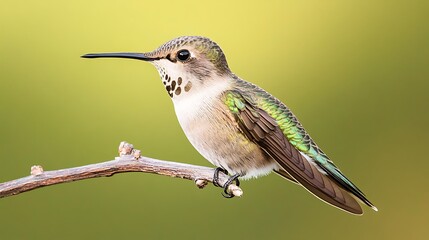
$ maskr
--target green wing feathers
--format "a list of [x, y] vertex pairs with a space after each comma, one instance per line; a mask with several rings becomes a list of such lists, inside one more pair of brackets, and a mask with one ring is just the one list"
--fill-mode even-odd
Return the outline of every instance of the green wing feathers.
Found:
[[[255, 142], [277, 161], [284, 170], [277, 171], [281, 175], [289, 175], [312, 193], [323, 200], [346, 211], [356, 214], [361, 214], [362, 210], [350, 192], [372, 208], [373, 206], [358, 188], [346, 178], [313, 141], [303, 128], [291, 111], [283, 104], [278, 100], [256, 86], [247, 82], [244, 86], [252, 89], [240, 89], [240, 91], [230, 91], [225, 94], [225, 103], [234, 115], [239, 125], [240, 130], [251, 140]], [[312, 159], [315, 164], [309, 162], [300, 152], [304, 153]], [[324, 171], [318, 171], [317, 165]], [[254, 95], [246, 95], [246, 93], [251, 93]]]
[[320, 148], [316, 144], [311, 138], [291, 111], [283, 103], [271, 96], [264, 96], [258, 99], [258, 107], [265, 111], [276, 120], [288, 141], [297, 149], [313, 159], [314, 162], [329, 175], [333, 178], [347, 190], [352, 193], [366, 204], [372, 208], [375, 206], [365, 197], [364, 193], [347, 178]]

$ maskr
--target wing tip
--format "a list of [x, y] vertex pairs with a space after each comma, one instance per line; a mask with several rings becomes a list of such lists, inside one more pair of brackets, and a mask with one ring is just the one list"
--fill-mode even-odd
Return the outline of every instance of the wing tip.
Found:
[[[360, 208], [355, 208], [349, 209], [348, 207], [348, 209], [341, 207], [330, 204], [331, 205], [337, 208], [346, 212], [354, 215], [361, 216], [365, 213], [364, 212], [360, 206], [358, 207]], [[379, 211], [377, 207], [373, 205], [368, 207], [370, 207], [370, 208], [376, 212], [378, 212]]]
[[366, 198], [364, 194], [360, 195], [355, 195], [357, 194], [353, 193], [352, 194], [363, 203], [365, 204], [376, 212], [378, 212], [378, 208], [371, 202]]

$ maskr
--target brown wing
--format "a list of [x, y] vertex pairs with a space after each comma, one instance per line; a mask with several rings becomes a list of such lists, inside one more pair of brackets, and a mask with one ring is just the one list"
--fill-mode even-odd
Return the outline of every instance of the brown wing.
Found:
[[351, 194], [337, 184], [333, 179], [319, 171], [316, 166], [311, 163], [304, 157], [300, 153], [295, 147], [290, 144], [274, 119], [265, 111], [246, 102], [245, 106], [241, 106], [236, 114], [237, 121], [241, 130], [248, 138], [256, 143], [270, 155], [283, 168], [276, 172], [287, 178], [291, 176], [304, 187], [320, 199], [341, 209], [354, 214], [362, 214], [363, 212], [359, 204], [351, 195]]

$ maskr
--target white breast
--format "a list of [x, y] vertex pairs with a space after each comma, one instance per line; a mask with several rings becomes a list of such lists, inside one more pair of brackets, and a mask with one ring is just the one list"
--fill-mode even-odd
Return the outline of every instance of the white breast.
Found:
[[207, 84], [191, 90], [191, 91], [178, 97], [173, 97], [174, 108], [179, 122], [185, 134], [190, 142], [199, 153], [213, 164], [217, 166], [222, 165], [217, 161], [218, 157], [215, 152], [215, 147], [213, 147], [208, 136], [212, 136], [216, 134], [213, 124], [219, 123], [214, 112], [219, 111], [219, 109], [214, 109], [219, 101], [221, 96], [229, 87], [229, 81], [220, 81], [210, 85]]
[[[206, 111], [211, 111], [213, 106], [213, 102], [217, 100], [218, 101], [223, 92], [229, 89], [229, 85], [230, 83], [226, 80], [220, 80], [213, 84], [206, 84], [200, 85], [193, 83], [193, 88], [189, 92], [185, 93], [180, 96], [176, 96], [172, 98], [174, 105], [175, 111], [179, 121], [182, 127], [189, 127], [188, 124], [192, 122], [197, 118], [206, 115]], [[199, 80], [195, 80], [194, 82]]]

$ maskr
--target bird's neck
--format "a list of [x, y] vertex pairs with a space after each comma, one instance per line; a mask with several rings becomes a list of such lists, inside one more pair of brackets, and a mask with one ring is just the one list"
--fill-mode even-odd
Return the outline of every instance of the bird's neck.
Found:
[[224, 92], [230, 89], [232, 83], [229, 79], [225, 78], [220, 78], [215, 80], [217, 81], [210, 80], [203, 82], [196, 82], [190, 91], [186, 92], [182, 95], [172, 98], [177, 116], [181, 118], [191, 117], [211, 110], [211, 108], [221, 101], [221, 97]]

